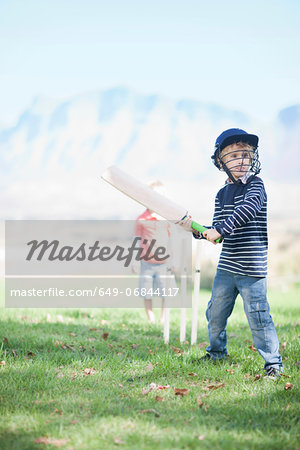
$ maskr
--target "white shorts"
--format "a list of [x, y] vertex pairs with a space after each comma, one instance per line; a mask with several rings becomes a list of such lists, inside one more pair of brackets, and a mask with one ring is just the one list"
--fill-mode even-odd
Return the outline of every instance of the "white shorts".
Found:
[[[168, 264], [163, 264], [151, 263], [141, 260], [140, 274], [139, 283], [139, 288], [140, 296], [146, 299], [152, 299], [153, 296], [158, 297], [163, 297], [167, 287], [174, 286], [175, 282], [175, 278], [173, 274], [171, 280], [167, 280], [166, 276], [171, 274], [167, 273]], [[167, 285], [167, 281], [169, 282]]]

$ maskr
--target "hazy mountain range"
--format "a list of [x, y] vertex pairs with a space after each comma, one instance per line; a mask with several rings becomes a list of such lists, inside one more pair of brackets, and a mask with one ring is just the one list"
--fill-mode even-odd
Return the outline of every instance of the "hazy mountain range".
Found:
[[241, 111], [234, 111], [217, 105], [188, 100], [173, 100], [156, 95], [143, 95], [126, 88], [116, 88], [111, 90], [87, 93], [62, 101], [37, 97], [31, 106], [24, 111], [13, 127], [0, 129], [1, 218], [35, 218], [64, 219], [73, 218], [84, 219], [133, 218], [142, 208], [101, 181], [100, 176], [107, 166], [115, 164], [141, 180], [160, 179], [165, 182], [167, 194], [174, 200], [183, 204], [195, 214], [206, 220], [212, 213], [214, 195], [223, 182], [224, 177], [213, 165], [210, 158], [216, 136], [226, 128], [235, 127], [243, 128], [260, 136], [260, 153], [263, 168], [261, 174], [265, 181], [272, 200], [271, 211], [275, 214], [283, 213], [296, 214], [299, 203], [300, 121], [300, 105], [294, 105], [280, 111], [273, 123], [264, 123], [246, 115]]

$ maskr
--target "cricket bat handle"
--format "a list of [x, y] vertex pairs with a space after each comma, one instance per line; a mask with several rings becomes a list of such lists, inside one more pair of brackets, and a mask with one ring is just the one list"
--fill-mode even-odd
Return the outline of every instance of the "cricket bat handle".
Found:
[[[208, 229], [194, 221], [192, 221], [192, 228], [197, 231], [201, 233], [202, 233]], [[222, 241], [222, 239], [220, 238], [216, 240], [217, 243], [221, 243]]]

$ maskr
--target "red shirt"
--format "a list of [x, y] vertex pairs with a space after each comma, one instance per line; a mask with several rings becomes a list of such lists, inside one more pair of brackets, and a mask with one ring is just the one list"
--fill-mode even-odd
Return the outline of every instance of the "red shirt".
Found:
[[[147, 209], [136, 219], [135, 232], [135, 236], [141, 237], [141, 246], [143, 250], [141, 257], [145, 255], [150, 245], [152, 240], [156, 240], [155, 244], [152, 249], [149, 257], [153, 256], [155, 252], [158, 247], [163, 247], [166, 249], [165, 254], [166, 256], [168, 253], [168, 248], [170, 236], [170, 226], [166, 220], [157, 220], [155, 213], [151, 212], [151, 211]], [[152, 258], [145, 260], [150, 263], [161, 264], [165, 261], [158, 261]], [[163, 254], [158, 256], [162, 258]], [[146, 243], [142, 242], [146, 239]]]

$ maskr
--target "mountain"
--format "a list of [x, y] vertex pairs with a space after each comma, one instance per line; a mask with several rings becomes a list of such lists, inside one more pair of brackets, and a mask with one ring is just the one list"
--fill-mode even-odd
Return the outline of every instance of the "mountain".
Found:
[[[262, 123], [240, 111], [234, 111], [217, 105], [203, 103], [192, 100], [173, 100], [157, 95], [143, 95], [126, 88], [115, 88], [109, 90], [84, 94], [62, 101], [37, 97], [33, 103], [19, 118], [14, 126], [0, 130], [1, 189], [0, 196], [2, 218], [95, 219], [122, 218], [131, 219], [141, 211], [141, 207], [123, 196], [101, 180], [99, 175], [110, 165], [115, 164], [143, 181], [158, 178], [165, 183], [168, 196], [206, 220], [211, 217], [215, 192], [223, 183], [224, 175], [218, 172], [211, 162], [215, 137], [226, 128], [237, 127], [259, 134], [261, 138], [261, 157], [263, 169], [262, 174], [277, 190], [288, 183], [293, 183], [297, 186], [294, 195], [296, 202], [299, 195], [298, 183], [299, 179], [300, 106], [292, 106], [281, 111], [274, 123]], [[285, 192], [283, 187], [280, 194]]]

